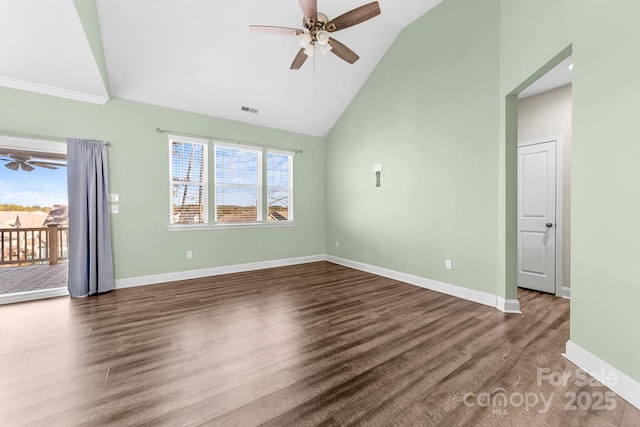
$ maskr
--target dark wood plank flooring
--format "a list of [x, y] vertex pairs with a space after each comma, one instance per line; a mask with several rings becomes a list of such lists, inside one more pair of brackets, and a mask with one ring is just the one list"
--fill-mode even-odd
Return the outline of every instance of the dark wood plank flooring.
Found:
[[[575, 367], [560, 355], [569, 336], [569, 301], [521, 289], [522, 315], [505, 315], [495, 309], [329, 263], [317, 263], [128, 289], [84, 299], [59, 298], [0, 307], [0, 426], [43, 425], [227, 426], [380, 425], [568, 426], [573, 425], [640, 426], [640, 411], [615, 395], [608, 410], [566, 410], [568, 392], [592, 396], [609, 391], [601, 385], [576, 386]], [[547, 381], [538, 381], [538, 368], [572, 375], [566, 386], [554, 387]], [[483, 393], [491, 393], [491, 400], [502, 392], [509, 399], [506, 406], [483, 404]], [[550, 401], [548, 408], [540, 401], [526, 410], [519, 397], [533, 399], [533, 395]]]

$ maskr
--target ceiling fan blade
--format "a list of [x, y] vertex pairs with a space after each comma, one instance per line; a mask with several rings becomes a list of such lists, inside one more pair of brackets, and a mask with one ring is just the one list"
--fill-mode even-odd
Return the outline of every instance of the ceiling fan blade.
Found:
[[300, 68], [304, 63], [308, 57], [304, 52], [304, 48], [303, 48], [299, 50], [290, 67], [290, 69], [295, 70], [300, 69]]
[[22, 170], [28, 172], [33, 171], [35, 168], [27, 163], [23, 161], [20, 161], [18, 162]]
[[272, 26], [250, 25], [250, 31], [257, 33], [263, 33], [279, 35], [294, 35], [294, 36], [302, 34], [304, 31], [300, 29], [290, 28], [286, 27]]
[[63, 164], [47, 162], [35, 161], [30, 161], [29, 164], [35, 166], [42, 167], [48, 169], [58, 169], [58, 167], [65, 167], [68, 165]]
[[307, 23], [310, 23], [311, 19], [313, 19], [313, 21], [317, 20], [317, 0], [298, 0], [302, 11]]
[[376, 1], [352, 10], [341, 15], [328, 22], [326, 26], [327, 31], [333, 32], [347, 28], [358, 24], [368, 20], [380, 14], [381, 13], [378, 2]]
[[16, 171], [18, 170], [19, 166], [18, 162], [14, 161], [8, 163], [6, 163], [5, 166], [6, 167], [11, 170]]
[[351, 64], [355, 63], [359, 59], [358, 55], [345, 45], [338, 41], [330, 37], [329, 42], [332, 48], [330, 51], [345, 61]]

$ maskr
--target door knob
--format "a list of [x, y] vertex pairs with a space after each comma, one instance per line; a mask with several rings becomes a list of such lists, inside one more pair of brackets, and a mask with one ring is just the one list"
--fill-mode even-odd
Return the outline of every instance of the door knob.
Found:
[[548, 222], [545, 224], [547, 228], [549, 228], [553, 226], [554, 225], [550, 222]]

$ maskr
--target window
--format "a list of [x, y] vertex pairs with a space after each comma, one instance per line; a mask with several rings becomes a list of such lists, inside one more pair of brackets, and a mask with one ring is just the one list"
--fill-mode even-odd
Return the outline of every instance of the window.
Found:
[[208, 224], [208, 157], [207, 153], [208, 141], [170, 137], [170, 161], [171, 197], [171, 211], [170, 224]]
[[236, 223], [257, 222], [262, 220], [262, 148], [250, 148], [228, 144], [215, 146], [215, 223]]
[[292, 196], [292, 184], [293, 178], [292, 169], [293, 157], [291, 153], [269, 150], [267, 153], [267, 197], [268, 221], [289, 221], [293, 220], [293, 213], [291, 208]]
[[[213, 142], [213, 158], [210, 165], [208, 158], [208, 148], [211, 141], [177, 136], [169, 136], [170, 151], [171, 225], [175, 229], [208, 226], [209, 217], [213, 218], [211, 227], [220, 226], [263, 226], [278, 223], [282, 225], [293, 224], [293, 152], [250, 146], [237, 143]], [[213, 167], [213, 182], [209, 183], [208, 167]], [[209, 213], [208, 200], [211, 196], [213, 208]], [[212, 188], [210, 193], [209, 184]]]

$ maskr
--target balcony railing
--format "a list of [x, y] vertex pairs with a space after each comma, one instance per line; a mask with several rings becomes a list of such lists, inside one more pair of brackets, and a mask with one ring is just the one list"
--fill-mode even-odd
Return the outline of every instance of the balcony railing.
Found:
[[66, 260], [68, 256], [68, 228], [53, 224], [48, 227], [38, 228], [0, 229], [0, 266], [6, 266], [11, 265], [15, 266], [33, 264], [43, 263], [47, 262], [52, 265], [56, 264], [61, 260]]

